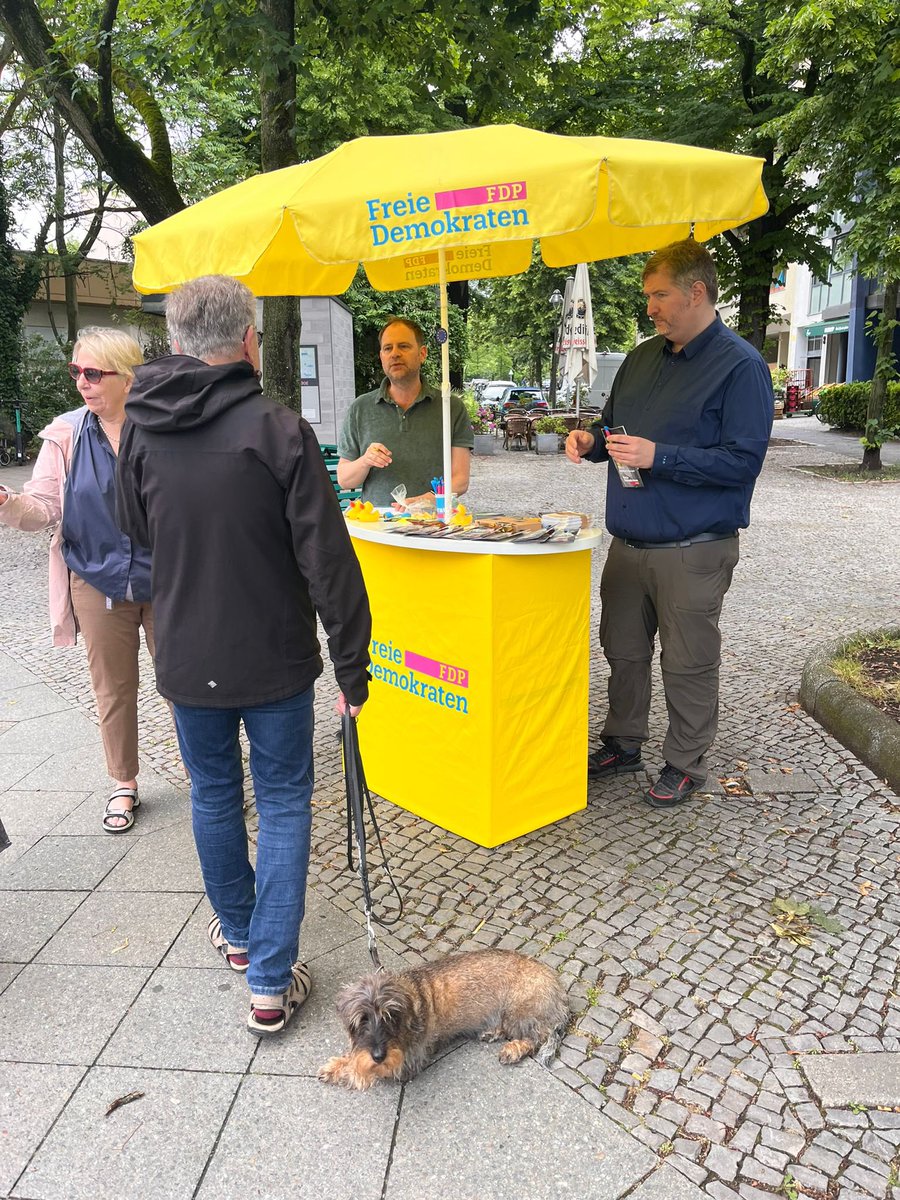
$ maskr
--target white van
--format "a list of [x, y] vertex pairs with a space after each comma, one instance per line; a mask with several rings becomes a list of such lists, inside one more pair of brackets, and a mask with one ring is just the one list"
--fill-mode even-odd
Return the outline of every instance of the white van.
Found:
[[597, 374], [587, 397], [583, 397], [582, 403], [602, 409], [605, 405], [610, 393], [615, 376], [626, 355], [620, 352], [598, 351], [596, 356], [597, 366]]
[[507, 380], [493, 380], [488, 382], [482, 390], [480, 396], [480, 402], [496, 406], [498, 405], [503, 394], [507, 388], [518, 386], [515, 381]]

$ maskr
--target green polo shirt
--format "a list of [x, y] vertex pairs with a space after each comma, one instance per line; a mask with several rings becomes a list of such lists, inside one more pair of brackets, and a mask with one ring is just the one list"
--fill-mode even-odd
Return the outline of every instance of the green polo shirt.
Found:
[[[348, 411], [341, 431], [338, 447], [340, 458], [358, 460], [372, 442], [383, 443], [392, 453], [392, 465], [383, 469], [372, 468], [362, 486], [362, 497], [381, 507], [392, 504], [391, 491], [401, 483], [405, 484], [408, 496], [416, 496], [431, 490], [431, 479], [443, 475], [442, 452], [442, 405], [440, 388], [424, 383], [418, 397], [404, 413], [388, 395], [389, 382], [385, 377], [380, 388], [357, 397]], [[474, 438], [467, 412], [461, 400], [451, 396], [451, 447], [474, 448]]]

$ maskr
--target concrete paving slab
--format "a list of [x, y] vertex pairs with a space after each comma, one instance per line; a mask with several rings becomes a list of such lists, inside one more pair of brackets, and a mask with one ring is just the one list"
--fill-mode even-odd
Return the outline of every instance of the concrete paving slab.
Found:
[[79, 791], [90, 792], [112, 786], [106, 770], [98, 730], [95, 743], [82, 745], [67, 751], [44, 755], [39, 763], [25, 776], [20, 778], [19, 786], [26, 789], [50, 791]]
[[670, 1166], [662, 1165], [633, 1191], [628, 1193], [627, 1200], [708, 1200], [706, 1193], [680, 1173]]
[[811, 1087], [825, 1108], [846, 1107], [854, 1103], [889, 1107], [900, 1106], [900, 1052], [864, 1052], [853, 1054], [802, 1055], [798, 1060]]
[[98, 728], [87, 716], [69, 709], [27, 719], [19, 720], [14, 728], [0, 735], [0, 753], [9, 748], [19, 752], [40, 751], [50, 748], [56, 753], [82, 746], [96, 744], [98, 737]]
[[[314, 963], [319, 957], [364, 935], [364, 930], [332, 903], [309, 888], [307, 894], [306, 913], [301, 930], [300, 957], [308, 963]], [[165, 959], [165, 967], [194, 967], [204, 969], [217, 968], [228, 969], [220, 957], [211, 952], [206, 930], [213, 912], [205, 896], [188, 923], [173, 944]], [[364, 959], [369, 961], [366, 953]]]
[[[343, 986], [369, 972], [371, 967], [364, 936], [356, 941], [313, 961], [311, 965], [312, 991], [304, 1006], [293, 1018], [284, 1036], [261, 1041], [251, 1069], [253, 1073], [315, 1076], [318, 1069], [326, 1060], [345, 1051], [346, 1036], [335, 1011], [336, 995]], [[386, 969], [393, 970], [401, 965], [397, 956], [385, 950], [381, 957]]]
[[0, 924], [0, 961], [28, 963], [54, 935], [89, 894], [84, 891], [22, 891], [9, 894], [3, 899], [3, 918]]
[[226, 968], [220, 972], [166, 967], [157, 969], [98, 1060], [104, 1065], [143, 1067], [148, 1066], [177, 1070], [205, 1070], [240, 1073], [246, 1069], [256, 1049], [256, 1038], [245, 1028], [249, 1006], [249, 991], [244, 977]]
[[41, 682], [40, 678], [32, 671], [17, 659], [9, 654], [0, 651], [0, 703], [5, 700], [17, 689]]
[[[140, 785], [141, 804], [133, 828], [133, 835], [142, 837], [182, 823], [190, 823], [190, 808], [187, 793], [180, 791], [164, 781], [155, 778], [152, 783], [144, 783], [142, 778]], [[67, 815], [53, 831], [60, 835], [91, 835], [101, 829], [102, 818], [112, 785], [108, 781], [101, 789], [93, 791], [84, 798], [82, 802]]]
[[184, 821], [155, 833], [133, 839], [129, 853], [99, 885], [102, 890], [126, 891], [187, 892], [204, 892], [190, 821]]
[[44, 837], [6, 871], [4, 863], [0, 873], [0, 890], [28, 889], [43, 890], [66, 890], [93, 889], [128, 851], [128, 836], [113, 836], [101, 833], [93, 837], [59, 837], [52, 835]]
[[[193, 1073], [96, 1067], [91, 1070], [25, 1172], [12, 1195], [30, 1200], [171, 1200], [191, 1200], [239, 1081], [239, 1077], [209, 1073]], [[144, 1097], [105, 1115], [111, 1100], [135, 1091], [144, 1092]]]
[[24, 964], [20, 963], [10, 963], [0, 962], [0, 993], [2, 993], [5, 989], [22, 969]]
[[[42, 835], [56, 829], [63, 820], [85, 800], [84, 792], [61, 792], [29, 791], [12, 789], [3, 793], [2, 814], [4, 826], [9, 834], [21, 831], [37, 832]], [[96, 823], [93, 829], [82, 831], [86, 833], [97, 833], [99, 827]]]
[[0, 1060], [81, 1065], [91, 1064], [149, 976], [149, 970], [131, 967], [120, 968], [31, 964], [23, 969], [0, 996]]
[[15, 787], [25, 778], [40, 767], [50, 756], [46, 753], [9, 753], [0, 753], [0, 791]]
[[[254, 1077], [244, 1081], [216, 1148], [216, 1152], [197, 1195], [197, 1200], [230, 1200], [243, 1196], [258, 1196], [273, 1200], [335, 1200], [352, 1197], [356, 1200], [380, 1200], [396, 1117], [399, 1090], [352, 1093], [307, 1079]], [[423, 1190], [416, 1197], [446, 1195], [446, 1191], [433, 1193]]]
[[528, 1196], [530, 1200], [557, 1200], [560, 1195], [580, 1196], [585, 1200], [615, 1200], [655, 1167], [657, 1157], [618, 1126], [594, 1110], [532, 1060], [511, 1068], [500, 1065], [495, 1046], [467, 1044], [452, 1052], [406, 1086], [385, 1200], [421, 1200], [422, 1196], [444, 1194], [447, 1179], [454, 1180], [454, 1200], [507, 1200], [512, 1196]]
[[13, 690], [4, 698], [0, 700], [0, 717], [20, 722], [51, 713], [66, 712], [69, 708], [68, 701], [41, 682], [24, 685]]
[[84, 1074], [84, 1067], [5, 1062], [2, 1066], [3, 1086], [0, 1090], [0, 1194], [7, 1195]]
[[30, 829], [10, 836], [10, 844], [0, 855], [0, 889], [2, 889], [2, 881], [4, 873], [36, 844], [42, 836], [39, 832]]
[[[137, 893], [93, 892], [42, 949], [36, 962], [156, 967], [198, 904], [200, 898], [194, 893]], [[3, 935], [0, 931], [0, 952], [3, 946]]]

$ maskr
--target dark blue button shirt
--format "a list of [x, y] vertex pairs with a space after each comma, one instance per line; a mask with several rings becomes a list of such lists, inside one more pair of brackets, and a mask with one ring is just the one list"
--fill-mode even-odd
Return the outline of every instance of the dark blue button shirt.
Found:
[[659, 335], [639, 345], [625, 360], [617, 373], [602, 420], [591, 428], [596, 443], [588, 458], [599, 462], [608, 458], [601, 426], [624, 426], [627, 434], [646, 438], [657, 444], [652, 469], [641, 471], [644, 488], [623, 488], [613, 464], [609, 464], [605, 520], [608, 531], [616, 536], [650, 542], [678, 541], [703, 532], [727, 532], [747, 527], [754, 484], [762, 466], [772, 426], [774, 404], [770, 371], [759, 353], [720, 321], [718, 315], [713, 323], [675, 353], [669, 341]]
[[150, 555], [148, 550], [135, 544], [119, 530], [115, 520], [115, 456], [99, 426], [95, 415], [86, 418], [74, 448], [65, 489], [62, 526], [62, 554], [70, 570], [108, 598], [118, 601], [129, 599], [140, 602], [150, 601]]

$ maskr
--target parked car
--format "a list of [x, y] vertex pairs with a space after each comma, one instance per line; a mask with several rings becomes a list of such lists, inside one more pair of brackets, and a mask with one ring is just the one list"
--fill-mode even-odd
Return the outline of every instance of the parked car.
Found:
[[494, 380], [487, 383], [482, 389], [480, 395], [480, 402], [484, 404], [498, 406], [504, 392], [509, 388], [518, 386], [511, 380]]
[[546, 398], [541, 388], [513, 386], [506, 389], [500, 399], [500, 407], [504, 411], [517, 407], [527, 410], [547, 410], [549, 406]]

